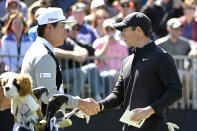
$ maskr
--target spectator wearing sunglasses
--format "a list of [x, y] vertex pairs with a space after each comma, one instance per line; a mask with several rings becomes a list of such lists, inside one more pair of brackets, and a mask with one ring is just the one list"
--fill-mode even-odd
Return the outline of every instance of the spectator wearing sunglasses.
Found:
[[[19, 11], [22, 13], [25, 18], [27, 18], [27, 7], [25, 3], [19, 0], [6, 0], [6, 2], [2, 1], [2, 2], [0, 1], [1, 2], [1, 6], [0, 7], [4, 8], [5, 10], [4, 11], [1, 9], [0, 12], [1, 15], [0, 16], [3, 16], [1, 17], [0, 18], [0, 31], [4, 25], [5, 26], [8, 22], [9, 18], [12, 13], [12, 12]], [[0, 34], [0, 36], [1, 38], [1, 35], [5, 35], [4, 34]], [[7, 12], [3, 12], [5, 11]], [[3, 4], [5, 5], [2, 5]]]
[[181, 22], [183, 26], [182, 31], [182, 36], [187, 38], [190, 39], [197, 41], [197, 21], [195, 21], [195, 17], [194, 17], [196, 9], [196, 4], [195, 0], [185, 0], [184, 3], [184, 15], [178, 19], [181, 21]]
[[98, 9], [100, 10], [97, 10], [94, 18], [92, 23], [92, 27], [94, 27], [96, 36], [97, 36], [97, 38], [103, 37], [106, 33], [106, 31], [104, 27], [103, 26], [103, 22], [107, 19], [109, 18], [109, 14], [106, 10], [102, 9]]
[[120, 0], [120, 5], [121, 9], [120, 7], [120, 13], [113, 17], [113, 20], [114, 18], [116, 22], [121, 22], [125, 16], [126, 16], [131, 13], [136, 11], [136, 4], [130, 0]]
[[108, 19], [104, 21], [103, 25], [106, 31], [106, 34], [102, 37], [95, 40], [93, 44], [93, 48], [95, 49], [95, 56], [101, 57], [102, 58], [98, 60], [94, 63], [96, 63], [98, 68], [99, 68], [100, 74], [102, 80], [102, 84], [104, 88], [105, 92], [104, 94], [107, 96], [112, 91], [113, 85], [119, 73], [119, 71], [121, 67], [122, 59], [115, 59], [111, 57], [116, 57], [120, 58], [120, 57], [124, 58], [128, 56], [128, 50], [126, 44], [122, 41], [117, 41], [115, 37], [115, 33], [116, 31], [112, 25], [112, 24], [116, 22], [112, 19]]

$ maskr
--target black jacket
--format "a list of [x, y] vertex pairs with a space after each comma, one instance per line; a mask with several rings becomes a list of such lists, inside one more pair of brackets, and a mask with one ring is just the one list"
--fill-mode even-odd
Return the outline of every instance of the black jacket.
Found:
[[[176, 67], [173, 58], [169, 54], [165, 52], [160, 48], [156, 46], [153, 41], [142, 48], [136, 48], [133, 54], [129, 56], [124, 60], [117, 84], [110, 95], [105, 99], [101, 102], [104, 104], [105, 110], [110, 109], [122, 104], [124, 109], [132, 110], [136, 108], [143, 108], [150, 105], [156, 113], [149, 118], [148, 119], [154, 119], [156, 123], [163, 121], [164, 123], [164, 110], [174, 103], [178, 99], [182, 97], [182, 87]], [[146, 121], [143, 126], [146, 126], [146, 123], [149, 123], [149, 120]], [[151, 123], [147, 125], [151, 126]], [[149, 131], [145, 129], [144, 131]]]

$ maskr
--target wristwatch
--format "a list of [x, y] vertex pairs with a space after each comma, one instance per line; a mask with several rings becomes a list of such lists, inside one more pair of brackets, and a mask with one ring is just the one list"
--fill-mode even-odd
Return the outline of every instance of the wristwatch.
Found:
[[98, 102], [100, 107], [100, 111], [103, 111], [104, 109], [104, 105], [100, 102]]

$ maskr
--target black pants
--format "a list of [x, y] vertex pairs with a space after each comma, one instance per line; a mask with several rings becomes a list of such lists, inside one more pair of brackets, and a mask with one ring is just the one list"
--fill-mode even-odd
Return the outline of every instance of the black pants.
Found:
[[137, 127], [129, 126], [125, 125], [123, 128], [123, 131], [168, 131], [168, 127], [167, 127], [166, 123], [162, 123], [164, 124], [161, 124], [155, 128], [147, 127], [135, 128]]

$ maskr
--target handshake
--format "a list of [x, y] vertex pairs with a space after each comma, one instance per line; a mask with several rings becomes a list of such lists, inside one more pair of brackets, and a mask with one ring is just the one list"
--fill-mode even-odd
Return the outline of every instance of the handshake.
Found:
[[85, 99], [79, 99], [78, 105], [79, 109], [81, 109], [83, 113], [84, 113], [90, 116], [95, 115], [104, 109], [104, 106], [100, 103], [99, 103], [93, 99], [91, 98], [87, 98]]

